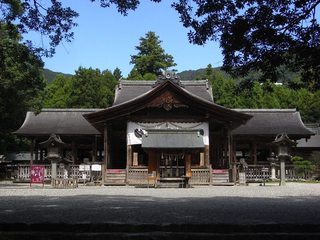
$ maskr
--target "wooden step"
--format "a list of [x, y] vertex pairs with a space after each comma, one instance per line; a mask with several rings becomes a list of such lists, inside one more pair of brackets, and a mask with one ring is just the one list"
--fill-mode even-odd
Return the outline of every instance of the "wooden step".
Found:
[[105, 180], [104, 185], [126, 185], [126, 170], [120, 169], [108, 169], [106, 172]]
[[212, 172], [212, 185], [233, 185], [233, 183], [230, 183], [229, 180], [229, 170], [227, 169], [213, 169]]

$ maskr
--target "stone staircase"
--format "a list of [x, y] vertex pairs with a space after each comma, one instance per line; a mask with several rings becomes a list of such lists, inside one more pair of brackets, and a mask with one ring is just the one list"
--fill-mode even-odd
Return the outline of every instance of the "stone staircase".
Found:
[[162, 178], [158, 180], [157, 184], [157, 188], [179, 188], [184, 187], [184, 179], [182, 178]]
[[124, 169], [107, 169], [106, 172], [104, 185], [116, 186], [119, 185], [126, 185], [126, 170]]
[[232, 186], [235, 184], [231, 182], [229, 180], [229, 170], [227, 169], [213, 169], [212, 172], [212, 185], [217, 186]]

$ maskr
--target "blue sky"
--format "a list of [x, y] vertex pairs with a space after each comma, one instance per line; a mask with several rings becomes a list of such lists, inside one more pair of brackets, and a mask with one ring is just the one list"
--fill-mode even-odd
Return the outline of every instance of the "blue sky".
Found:
[[[136, 55], [135, 46], [139, 45], [139, 38], [144, 36], [149, 31], [154, 31], [162, 41], [162, 46], [166, 52], [172, 55], [177, 65], [175, 68], [180, 72], [186, 70], [192, 70], [206, 67], [209, 63], [216, 67], [222, 65], [222, 57], [218, 42], [209, 42], [204, 46], [193, 45], [188, 42], [187, 34], [188, 30], [183, 27], [179, 20], [178, 14], [174, 9], [170, 7], [170, 1], [164, 1], [159, 4], [151, 2], [148, 0], [143, 0], [136, 11], [129, 12], [128, 16], [122, 16], [114, 7], [108, 8], [101, 8], [98, 3], [92, 3], [88, 0], [70, 0], [64, 2], [81, 15], [75, 21], [80, 25], [74, 29], [75, 37], [71, 43], [65, 42], [56, 49], [56, 54], [51, 58], [44, 58], [45, 66], [51, 70], [66, 73], [73, 73], [80, 66], [98, 68], [102, 70], [108, 69], [112, 71], [118, 66], [125, 77], [129, 73], [133, 66], [129, 64], [130, 60], [130, 55]], [[31, 35], [34, 43], [41, 45], [42, 43], [41, 37], [36, 35]]]

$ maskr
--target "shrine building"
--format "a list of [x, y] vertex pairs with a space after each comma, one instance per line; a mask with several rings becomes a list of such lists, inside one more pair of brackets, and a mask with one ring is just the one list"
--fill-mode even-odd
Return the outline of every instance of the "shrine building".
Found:
[[210, 85], [207, 80], [187, 81], [180, 81], [175, 74], [168, 73], [155, 81], [121, 80], [116, 89], [114, 102], [112, 106], [105, 109], [44, 109], [38, 114], [29, 111], [22, 126], [15, 133], [20, 136], [26, 137], [32, 140], [31, 159], [33, 164], [50, 164], [48, 156], [48, 146], [47, 142], [50, 136], [58, 136], [60, 140], [59, 161], [66, 160], [72, 167], [72, 176], [79, 176], [76, 165], [97, 163], [102, 165], [102, 176], [104, 184], [114, 185], [119, 184], [140, 185], [154, 181], [158, 184], [179, 181], [187, 178], [190, 184], [210, 184], [221, 181], [220, 176], [224, 182], [235, 183], [237, 179], [237, 170], [240, 159], [244, 159], [249, 166], [269, 166], [268, 160], [276, 150], [272, 142], [278, 134], [285, 133], [293, 140], [308, 139], [313, 133], [303, 125], [299, 112], [294, 109], [230, 109], [215, 103]]

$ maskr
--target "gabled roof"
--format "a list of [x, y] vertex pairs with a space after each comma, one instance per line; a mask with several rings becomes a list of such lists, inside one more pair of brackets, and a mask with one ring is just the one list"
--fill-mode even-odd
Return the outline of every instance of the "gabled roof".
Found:
[[[118, 105], [123, 103], [134, 99], [152, 90], [157, 86], [155, 81], [128, 80], [121, 80], [116, 90], [115, 99], [113, 105]], [[178, 81], [181, 83], [181, 87], [185, 89], [189, 93], [204, 99], [208, 101], [213, 102], [212, 90], [207, 80], [191, 80], [189, 81]]]
[[87, 114], [101, 110], [102, 109], [43, 109], [38, 115], [33, 112], [27, 112], [25, 120], [23, 124], [15, 133], [19, 135], [28, 136], [44, 136], [51, 135], [52, 133], [60, 135], [98, 135], [101, 133], [91, 125], [83, 116], [83, 114]]
[[233, 109], [236, 111], [254, 116], [245, 124], [240, 126], [232, 131], [232, 135], [246, 135], [269, 136], [275, 136], [282, 133], [286, 133], [290, 137], [309, 137], [315, 133], [306, 128], [301, 119], [300, 113], [294, 109]]
[[130, 100], [118, 104], [114, 104], [112, 107], [96, 112], [84, 115], [85, 118], [91, 123], [97, 127], [101, 126], [104, 123], [109, 120], [128, 115], [131, 113], [136, 112], [144, 108], [153, 100], [160, 95], [166, 91], [171, 92], [185, 99], [199, 110], [201, 110], [205, 113], [218, 120], [225, 122], [229, 124], [233, 123], [242, 124], [252, 117], [244, 113], [238, 112], [221, 106], [192, 93], [183, 87], [169, 80], [167, 80], [158, 85], [150, 90]]

